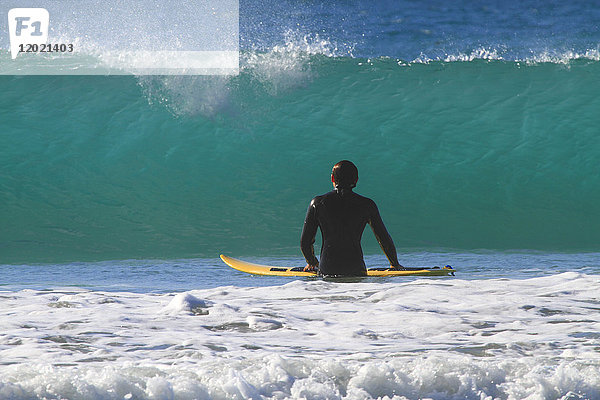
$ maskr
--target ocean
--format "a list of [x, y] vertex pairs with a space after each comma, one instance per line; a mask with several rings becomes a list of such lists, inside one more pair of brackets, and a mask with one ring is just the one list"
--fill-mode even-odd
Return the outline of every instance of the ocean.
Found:
[[[600, 154], [600, 3], [593, 1], [454, 2], [430, 1], [264, 1], [240, 1], [240, 74], [235, 76], [0, 76], [0, 399], [600, 399], [600, 174], [596, 165]], [[356, 191], [375, 200], [405, 267], [453, 265], [456, 277], [367, 278], [343, 281], [308, 278], [258, 277], [235, 271], [221, 262], [220, 253], [254, 262], [285, 266], [304, 265], [298, 242], [310, 198], [330, 190], [330, 168], [341, 159], [351, 159], [360, 169]], [[362, 241], [368, 267], [385, 266], [387, 262], [368, 227]], [[0, 37], [0, 69], [13, 68], [5, 39]], [[140, 18], [160, 18], [151, 11]]]

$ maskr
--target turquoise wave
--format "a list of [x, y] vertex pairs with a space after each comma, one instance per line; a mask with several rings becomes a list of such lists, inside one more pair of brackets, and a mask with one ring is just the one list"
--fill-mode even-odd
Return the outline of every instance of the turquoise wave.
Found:
[[[330, 190], [329, 168], [340, 159], [352, 159], [361, 172], [357, 191], [375, 200], [398, 248], [525, 249], [576, 251], [597, 250], [600, 242], [600, 175], [598, 171], [600, 110], [600, 62], [592, 60], [573, 60], [562, 63], [537, 63], [476, 60], [460, 62], [405, 63], [390, 59], [370, 60], [321, 56], [285, 57], [275, 54], [254, 54], [236, 78], [171, 77], [0, 77], [0, 124], [0, 261], [10, 263], [139, 258], [214, 257], [222, 252], [234, 255], [299, 255], [298, 242], [305, 211], [312, 196]], [[379, 252], [370, 232], [364, 238], [365, 253]]]

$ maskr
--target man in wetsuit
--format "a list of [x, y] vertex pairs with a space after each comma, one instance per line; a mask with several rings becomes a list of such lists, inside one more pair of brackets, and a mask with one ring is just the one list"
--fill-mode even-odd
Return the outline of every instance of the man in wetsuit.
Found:
[[[361, 241], [362, 234], [367, 223], [371, 226], [376, 238], [393, 268], [404, 268], [398, 263], [396, 250], [392, 239], [387, 231], [378, 211], [375, 202], [352, 191], [358, 181], [358, 170], [352, 162], [344, 160], [337, 163], [333, 168], [331, 178], [335, 190], [320, 196], [315, 197], [310, 203], [305, 220], [301, 238], [301, 249], [307, 262], [306, 270], [317, 270], [321, 276], [366, 276], [366, 267], [364, 262]], [[313, 246], [317, 228], [321, 229], [323, 239], [320, 262], [315, 256]]]

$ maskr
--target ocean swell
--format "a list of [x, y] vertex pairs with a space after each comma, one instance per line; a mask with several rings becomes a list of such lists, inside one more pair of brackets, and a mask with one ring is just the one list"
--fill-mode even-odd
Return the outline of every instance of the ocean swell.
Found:
[[[165, 257], [213, 257], [221, 251], [256, 255], [297, 254], [298, 235], [309, 199], [329, 189], [328, 176], [331, 165], [340, 159], [353, 159], [361, 170], [358, 191], [376, 200], [398, 247], [437, 248], [548, 249], [572, 251], [597, 249], [600, 230], [592, 215], [600, 215], [600, 183], [596, 168], [600, 145], [597, 118], [600, 64], [592, 58], [575, 59], [566, 63], [489, 60], [402, 62], [389, 58], [363, 59], [327, 54], [330, 44], [316, 43], [313, 54], [295, 44], [268, 54], [249, 54], [240, 76], [227, 78], [48, 77], [3, 77], [0, 100], [2, 121], [0, 194], [4, 227], [0, 239], [4, 262]], [[366, 253], [377, 251], [377, 244], [365, 234]]]

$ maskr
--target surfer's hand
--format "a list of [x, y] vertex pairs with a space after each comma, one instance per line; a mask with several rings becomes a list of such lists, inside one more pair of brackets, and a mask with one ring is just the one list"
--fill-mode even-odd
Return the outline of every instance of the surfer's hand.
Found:
[[307, 264], [304, 269], [303, 271], [306, 272], [317, 272], [318, 266], [319, 265], [312, 266]]

